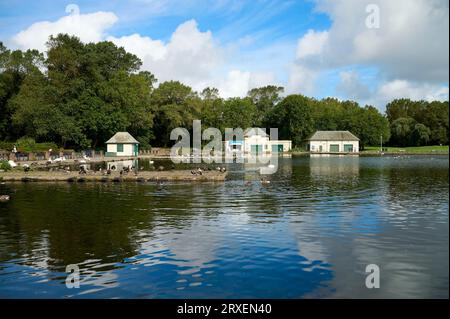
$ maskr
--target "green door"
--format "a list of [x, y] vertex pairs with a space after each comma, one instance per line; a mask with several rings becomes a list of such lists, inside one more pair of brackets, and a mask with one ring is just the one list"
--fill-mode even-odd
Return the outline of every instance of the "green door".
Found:
[[251, 145], [251, 153], [255, 155], [260, 154], [262, 151], [262, 145]]
[[339, 145], [337, 144], [330, 144], [330, 152], [336, 153], [339, 152]]
[[134, 144], [134, 156], [138, 156], [139, 148], [138, 144]]
[[344, 144], [344, 152], [353, 152], [353, 145], [351, 144]]
[[275, 144], [273, 145], [272, 146], [272, 153], [283, 153], [284, 150], [283, 145], [279, 144]]

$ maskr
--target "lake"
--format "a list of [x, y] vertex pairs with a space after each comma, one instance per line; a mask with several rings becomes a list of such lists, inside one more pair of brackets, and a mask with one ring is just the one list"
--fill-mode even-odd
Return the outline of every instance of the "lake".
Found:
[[[113, 184], [79, 183], [4, 183], [0, 185], [0, 194], [9, 194], [12, 200], [0, 204], [0, 297], [5, 298], [448, 298], [449, 240], [449, 161], [447, 156], [358, 157], [297, 157], [279, 159], [278, 173], [269, 177], [270, 184], [264, 185], [254, 167], [241, 164], [229, 164], [227, 181], [212, 183], [119, 183]], [[380, 270], [380, 289], [368, 289], [365, 284], [368, 264], [376, 264]], [[77, 264], [80, 269], [80, 288], [68, 289], [65, 284], [68, 264]]]

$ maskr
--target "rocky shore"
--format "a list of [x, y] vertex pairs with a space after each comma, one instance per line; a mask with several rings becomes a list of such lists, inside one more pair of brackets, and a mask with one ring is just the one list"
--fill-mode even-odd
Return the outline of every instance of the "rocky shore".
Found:
[[121, 174], [118, 172], [112, 172], [109, 176], [99, 172], [89, 172], [86, 174], [80, 174], [77, 172], [70, 172], [58, 171], [54, 172], [42, 171], [23, 172], [19, 171], [0, 172], [0, 181], [5, 182], [72, 182], [76, 183], [87, 182], [142, 182], [183, 181], [194, 181], [198, 182], [213, 181], [224, 181], [226, 177], [227, 173], [216, 171], [203, 171], [201, 175], [195, 174], [188, 170], [174, 170], [170, 171], [141, 171], [136, 174], [132, 172], [125, 174]]

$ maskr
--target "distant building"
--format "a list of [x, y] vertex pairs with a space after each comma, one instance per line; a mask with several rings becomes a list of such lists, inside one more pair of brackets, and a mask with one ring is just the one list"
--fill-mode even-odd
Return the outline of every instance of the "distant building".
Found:
[[312, 152], [321, 153], [352, 153], [359, 152], [359, 138], [354, 135], [348, 131], [316, 131], [308, 140], [308, 151]]
[[276, 153], [282, 153], [290, 151], [292, 147], [292, 142], [289, 140], [270, 140], [269, 136], [264, 129], [258, 128], [251, 128], [244, 131], [243, 141], [236, 139], [225, 141], [225, 151], [237, 153], [235, 154], [240, 155], [270, 155]]
[[106, 142], [107, 146], [107, 151], [104, 156], [114, 157], [117, 156], [137, 156], [139, 152], [139, 142], [132, 136], [127, 132], [118, 132], [111, 138]]

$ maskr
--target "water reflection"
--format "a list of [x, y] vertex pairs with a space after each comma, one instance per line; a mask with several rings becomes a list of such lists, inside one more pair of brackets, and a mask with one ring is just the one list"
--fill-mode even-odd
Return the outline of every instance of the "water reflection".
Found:
[[[0, 184], [0, 192], [11, 195], [12, 201], [0, 205], [0, 297], [118, 297], [157, 298], [216, 297], [220, 298], [257, 297], [291, 298], [310, 297], [448, 297], [448, 159], [443, 157], [398, 159], [393, 158], [335, 157], [310, 158], [280, 158], [278, 173], [271, 177], [271, 185], [262, 185], [257, 178], [248, 178], [249, 173], [243, 164], [229, 164], [230, 179], [224, 183], [199, 184], [179, 183], [161, 185], [147, 184]], [[375, 291], [364, 288], [365, 266], [370, 263], [378, 263], [382, 272], [381, 288]], [[79, 290], [65, 288], [66, 264], [79, 264], [83, 281]]]

